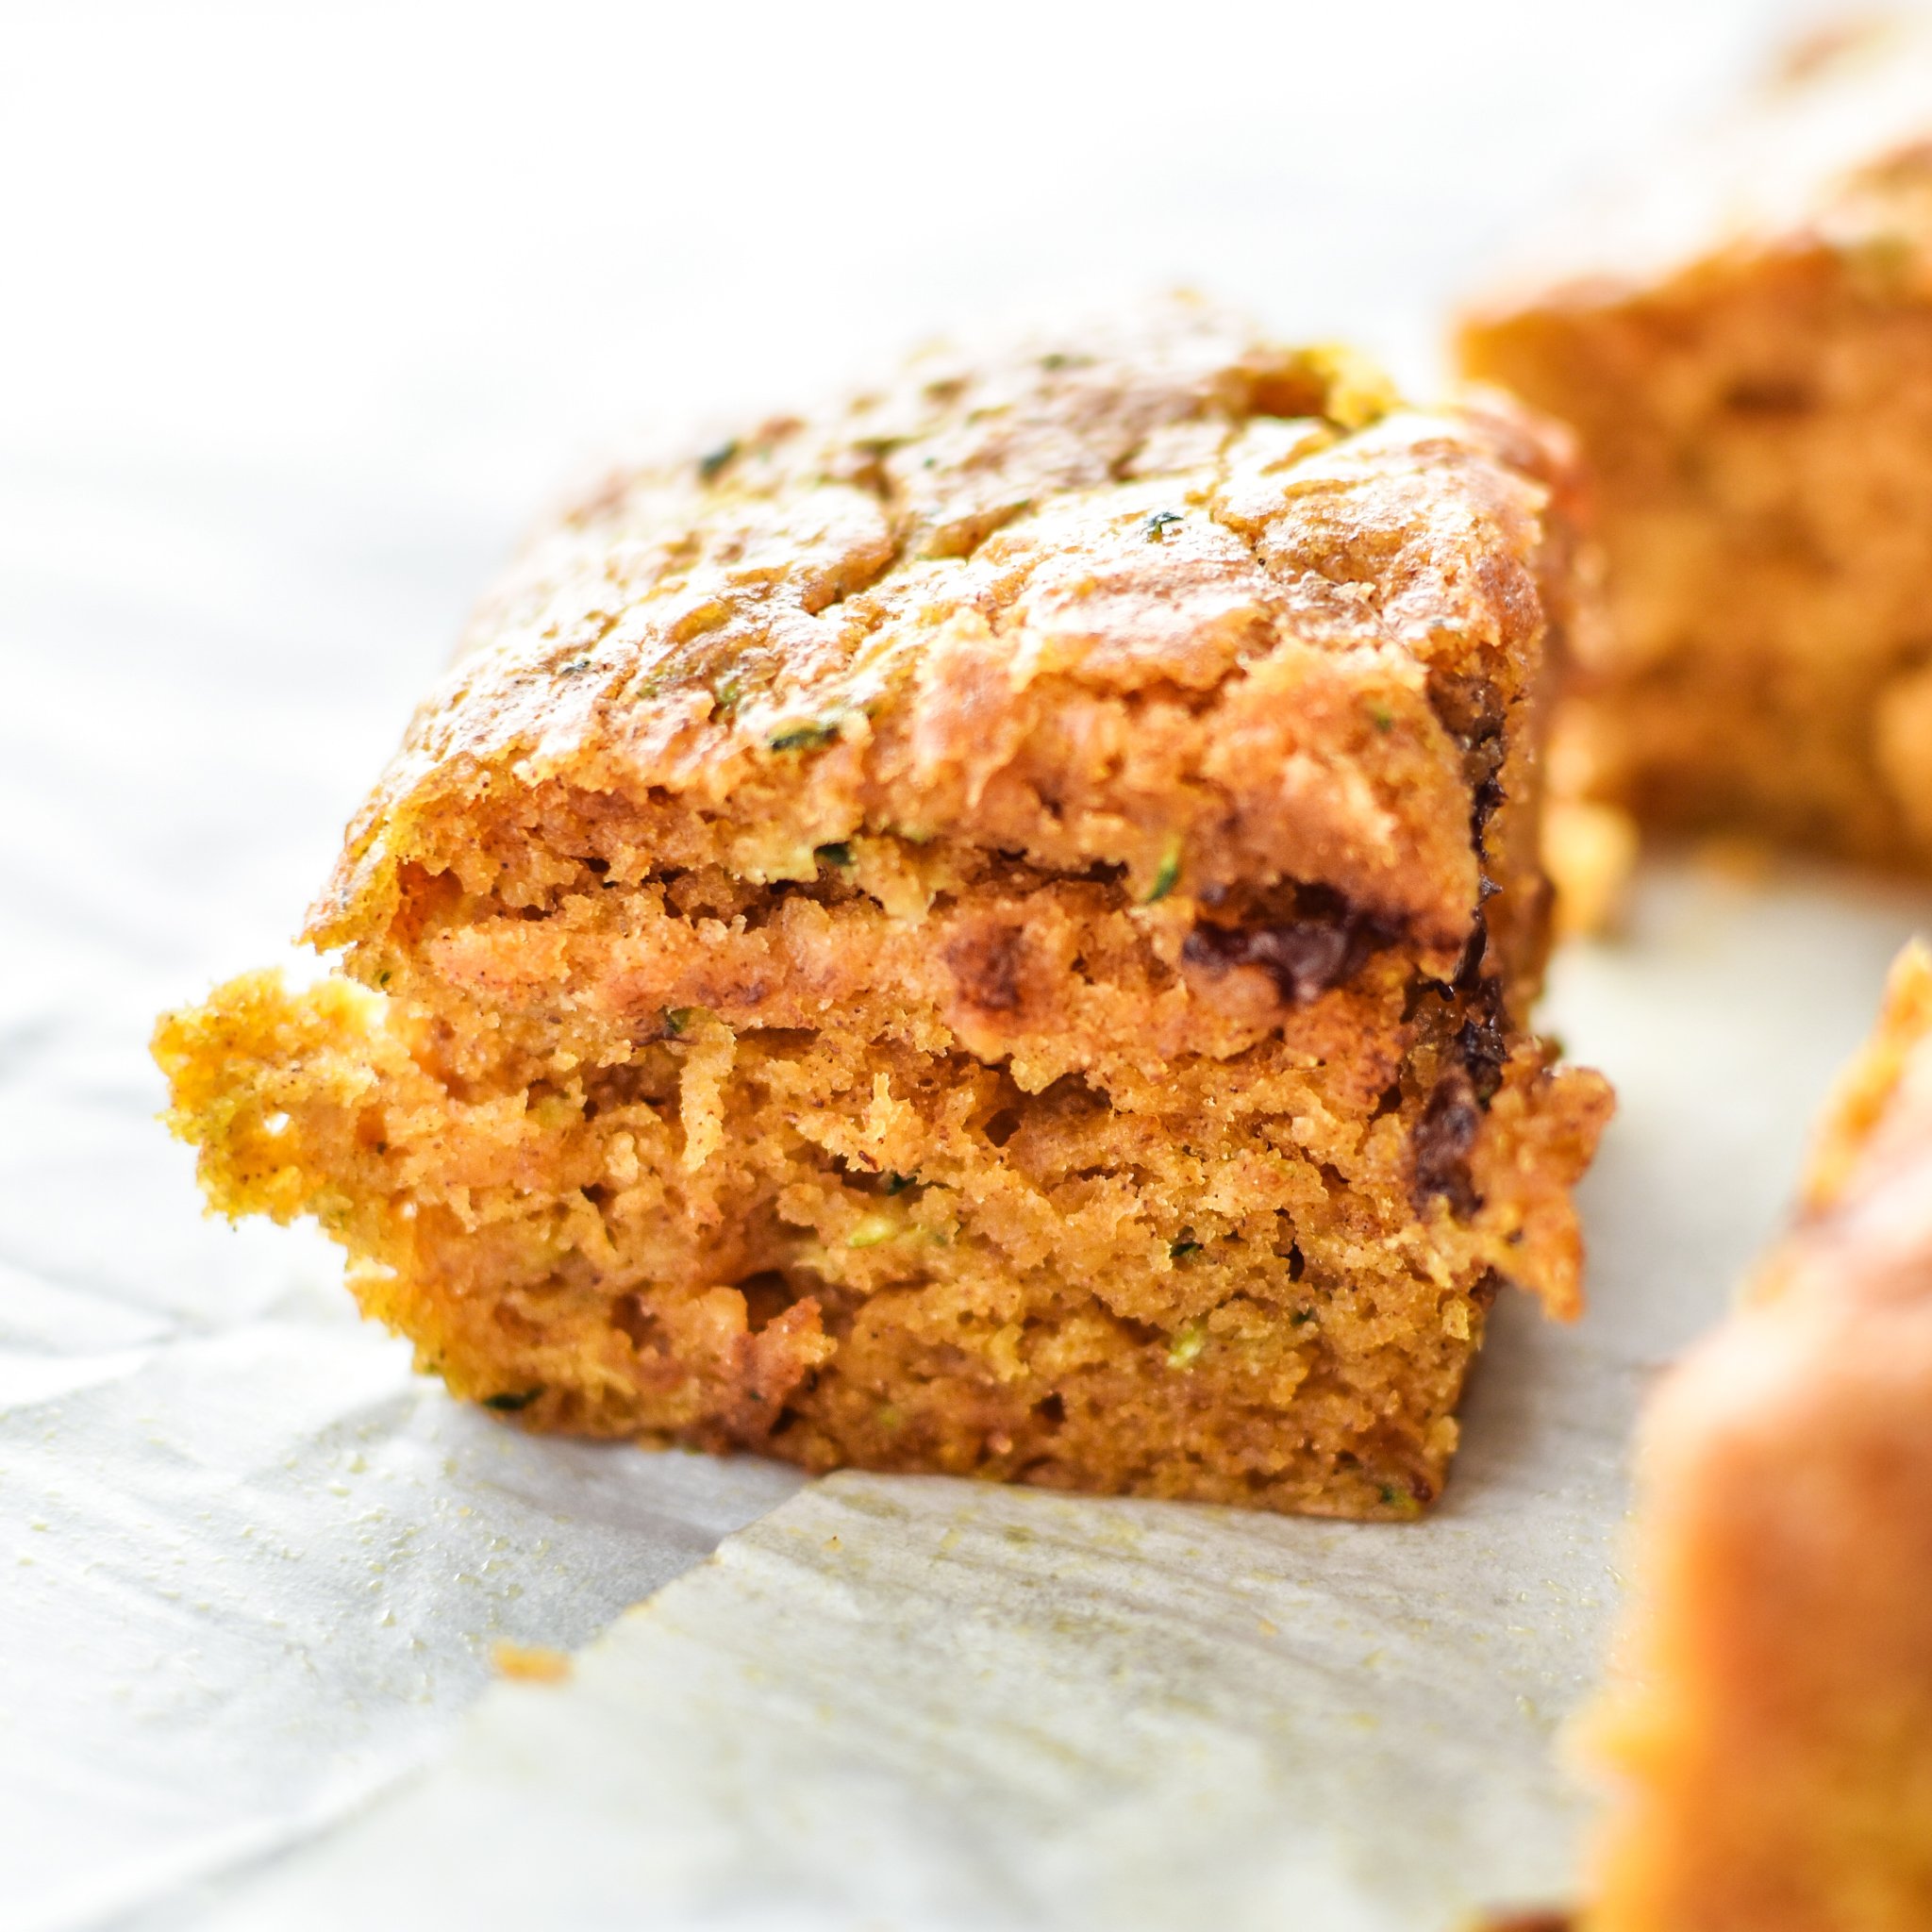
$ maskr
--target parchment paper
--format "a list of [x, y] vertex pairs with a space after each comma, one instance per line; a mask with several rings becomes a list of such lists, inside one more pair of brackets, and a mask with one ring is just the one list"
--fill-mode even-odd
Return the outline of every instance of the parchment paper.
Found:
[[[575, 1644], [797, 1487], [781, 1468], [530, 1441], [412, 1377], [406, 1349], [355, 1320], [334, 1254], [308, 1229], [225, 1229], [200, 1219], [189, 1157], [155, 1123], [163, 1093], [144, 1047], [158, 1009], [252, 959], [274, 960], [362, 778], [375, 768], [461, 605], [422, 589], [430, 527], [378, 487], [334, 494], [316, 479], [186, 466], [167, 487], [115, 488], [0, 447], [0, 1925], [11, 1932], [105, 1924], [137, 1905], [190, 1911], [220, 1875], [320, 1828], [424, 1759], [491, 1673], [495, 1639]], [[475, 582], [491, 561], [489, 520], [479, 519], [450, 562]], [[382, 567], [400, 526], [424, 547], [395, 584]]]

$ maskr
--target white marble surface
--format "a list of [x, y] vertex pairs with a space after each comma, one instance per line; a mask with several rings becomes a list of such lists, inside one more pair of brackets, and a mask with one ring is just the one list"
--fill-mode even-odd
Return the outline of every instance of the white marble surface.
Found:
[[[400, 1348], [352, 1321], [319, 1241], [202, 1223], [143, 1049], [153, 1010], [275, 953], [469, 598], [549, 491], [653, 422], [762, 408], [833, 382], [945, 321], [1192, 280], [1294, 327], [1357, 335], [1424, 371], [1440, 305], [1536, 207], [1707, 93], [1781, 8], [1743, 0], [1573, 9], [1531, 4], [863, 7], [74, 5], [9, 8], [0, 35], [0, 1923], [29, 1928], [280, 1924], [333, 1898], [373, 1924], [444, 1922], [427, 1880], [457, 1887], [480, 1924], [577, 1846], [577, 1924], [1074, 1925], [1105, 1895], [1127, 1926], [1300, 1911], [1300, 1923], [1406, 1924], [1486, 1880], [1526, 1891], [1558, 1883], [1574, 1810], [1541, 1754], [1598, 1640], [1623, 1424], [1640, 1371], [1706, 1319], [1786, 1191], [1801, 1119], [1863, 1020], [1907, 905], [1659, 880], [1631, 946], [1564, 961], [1556, 1001], [1576, 1050], [1624, 1078], [1626, 1108], [1590, 1191], [1598, 1308], [1577, 1336], [1504, 1319], [1448, 1511], [1422, 1532], [1353, 1531], [852, 1481], [812, 1490], [619, 1630], [567, 1691], [501, 1690], [466, 1729], [494, 1636], [573, 1645], [797, 1489], [782, 1470], [526, 1442], [409, 1378]], [[1507, 1694], [1464, 1707], [1416, 1689], [1451, 1639]], [[411, 1872], [382, 1850], [417, 1827], [445, 1848]], [[435, 1758], [444, 1765], [386, 1819], [381, 1794]], [[857, 1790], [873, 1824], [817, 1830]]]

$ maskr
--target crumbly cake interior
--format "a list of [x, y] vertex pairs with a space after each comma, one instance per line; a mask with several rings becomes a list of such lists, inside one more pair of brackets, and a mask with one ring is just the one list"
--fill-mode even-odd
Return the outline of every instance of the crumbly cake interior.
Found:
[[1550, 249], [1550, 262], [1473, 314], [1459, 336], [1463, 369], [1506, 387], [1575, 428], [1594, 476], [1611, 621], [1584, 652], [1551, 765], [1559, 788], [1628, 808], [1663, 830], [1738, 830], [1896, 868], [1932, 866], [1932, 641], [1924, 617], [1932, 554], [1932, 32], [1886, 29], [1817, 42], [1719, 136], [1669, 161]]
[[1850, 1074], [1818, 1148], [1800, 1223], [1767, 1260], [1746, 1306], [1674, 1372], [1643, 1420], [1636, 1600], [1591, 1740], [1620, 1783], [1591, 1863], [1596, 1896], [1579, 1922], [1585, 1932], [1913, 1932], [1932, 1922], [1932, 956], [1916, 946], [1898, 962], [1877, 1035]]
[[[1578, 1253], [1565, 1186], [1587, 1159], [1597, 1109], [1557, 1105], [1541, 1048], [1502, 1032], [1492, 994], [1427, 978], [1394, 946], [1274, 1027], [1274, 971], [1190, 956], [1191, 920], [1128, 900], [1117, 880], [1040, 882], [997, 860], [971, 897], [938, 890], [930, 913], [897, 928], [860, 884], [871, 863], [910, 872], [905, 853], [826, 855], [819, 883], [774, 894], [713, 872], [625, 887], [591, 873], [541, 921], [451, 905], [371, 991], [333, 977], [301, 993], [258, 975], [165, 1028], [158, 1043], [219, 1207], [316, 1216], [358, 1256], [353, 1283], [367, 1310], [405, 1326], [456, 1391], [555, 1428], [759, 1444], [819, 1468], [849, 1460], [1401, 1517], [1435, 1497], [1456, 1436], [1454, 1407], [1491, 1300], [1506, 1277], [1573, 1305]], [[987, 1064], [965, 1045], [980, 1012], [1000, 1020], [1024, 1006], [1034, 1035], [1006, 1064]], [[721, 1017], [760, 973], [788, 990], [755, 1027]], [[1332, 918], [1278, 921], [1288, 947], [1326, 958]], [[560, 960], [578, 1009], [560, 1024], [548, 1008]]]
[[905, 396], [863, 399], [832, 432], [789, 420], [677, 467], [624, 478], [541, 541], [496, 597], [358, 824], [309, 931], [342, 965], [306, 990], [250, 974], [162, 1024], [155, 1044], [215, 1208], [317, 1219], [349, 1250], [354, 1291], [455, 1389], [532, 1426], [758, 1448], [808, 1465], [930, 1470], [1357, 1516], [1412, 1517], [1439, 1493], [1456, 1438], [1455, 1405], [1494, 1292], [1510, 1282], [1573, 1312], [1581, 1256], [1570, 1194], [1609, 1106], [1596, 1076], [1557, 1069], [1525, 1023], [1542, 964], [1549, 895], [1537, 860], [1544, 666], [1568, 617], [1572, 580], [1559, 461], [1507, 411], [1412, 417], [1331, 352], [1274, 351], [1187, 311], [1116, 352], [1038, 350], [1004, 370], [921, 370]]

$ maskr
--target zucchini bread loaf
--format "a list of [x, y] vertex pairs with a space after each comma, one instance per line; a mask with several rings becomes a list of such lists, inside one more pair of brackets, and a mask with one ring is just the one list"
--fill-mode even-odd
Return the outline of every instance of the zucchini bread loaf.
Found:
[[537, 1427], [764, 1449], [808, 1465], [941, 1471], [1356, 1516], [1411, 1517], [1438, 1494], [1457, 1438], [1456, 1403], [1494, 1293], [1513, 1282], [1566, 1315], [1578, 1305], [1579, 1241], [1570, 1196], [1609, 1105], [1599, 1077], [1557, 1069], [1526, 1023], [1543, 958], [1547, 891], [1536, 859], [1544, 696], [1574, 598], [1572, 485], [1561, 444], [1501, 405], [1414, 413], [1346, 355], [1278, 346], [1191, 302], [976, 359], [939, 350], [837, 413], [771, 422], [688, 458], [621, 475], [539, 539], [488, 603], [362, 813], [305, 936], [341, 963], [303, 990], [253, 974], [161, 1023], [156, 1047], [210, 1202], [228, 1214], [313, 1215], [349, 1252], [352, 1289], [456, 1390]]
[[1640, 1608], [1626, 1638], [1620, 1680], [1595, 1726], [1599, 1743], [1626, 1782], [1597, 1857], [1598, 1903], [1581, 1921], [1587, 1932], [1920, 1932], [1932, 1923], [1932, 956], [1916, 947], [1897, 965], [1879, 1033], [1849, 1078], [1816, 1158], [1803, 1218], [1762, 1272], [1750, 1304], [1675, 1371], [1647, 1416], [1641, 1470]]
[[1898, 23], [1819, 40], [1793, 53], [1774, 83], [1708, 142], [1659, 159], [1650, 178], [1595, 212], [1578, 210], [1562, 242], [1469, 318], [1459, 339], [1462, 365], [1573, 425], [1594, 474], [1612, 620], [1581, 664], [1576, 704], [1565, 712], [1551, 767], [1557, 788], [1627, 808], [1660, 828], [1741, 830], [1890, 866], [1932, 869], [1932, 25]]

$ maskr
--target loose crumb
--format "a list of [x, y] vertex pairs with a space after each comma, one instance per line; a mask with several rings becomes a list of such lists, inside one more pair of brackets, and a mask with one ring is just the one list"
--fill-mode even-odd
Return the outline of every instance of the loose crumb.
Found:
[[502, 1676], [520, 1681], [556, 1684], [569, 1677], [574, 1667], [568, 1653], [545, 1646], [526, 1646], [506, 1640], [498, 1640], [491, 1647], [491, 1662]]

